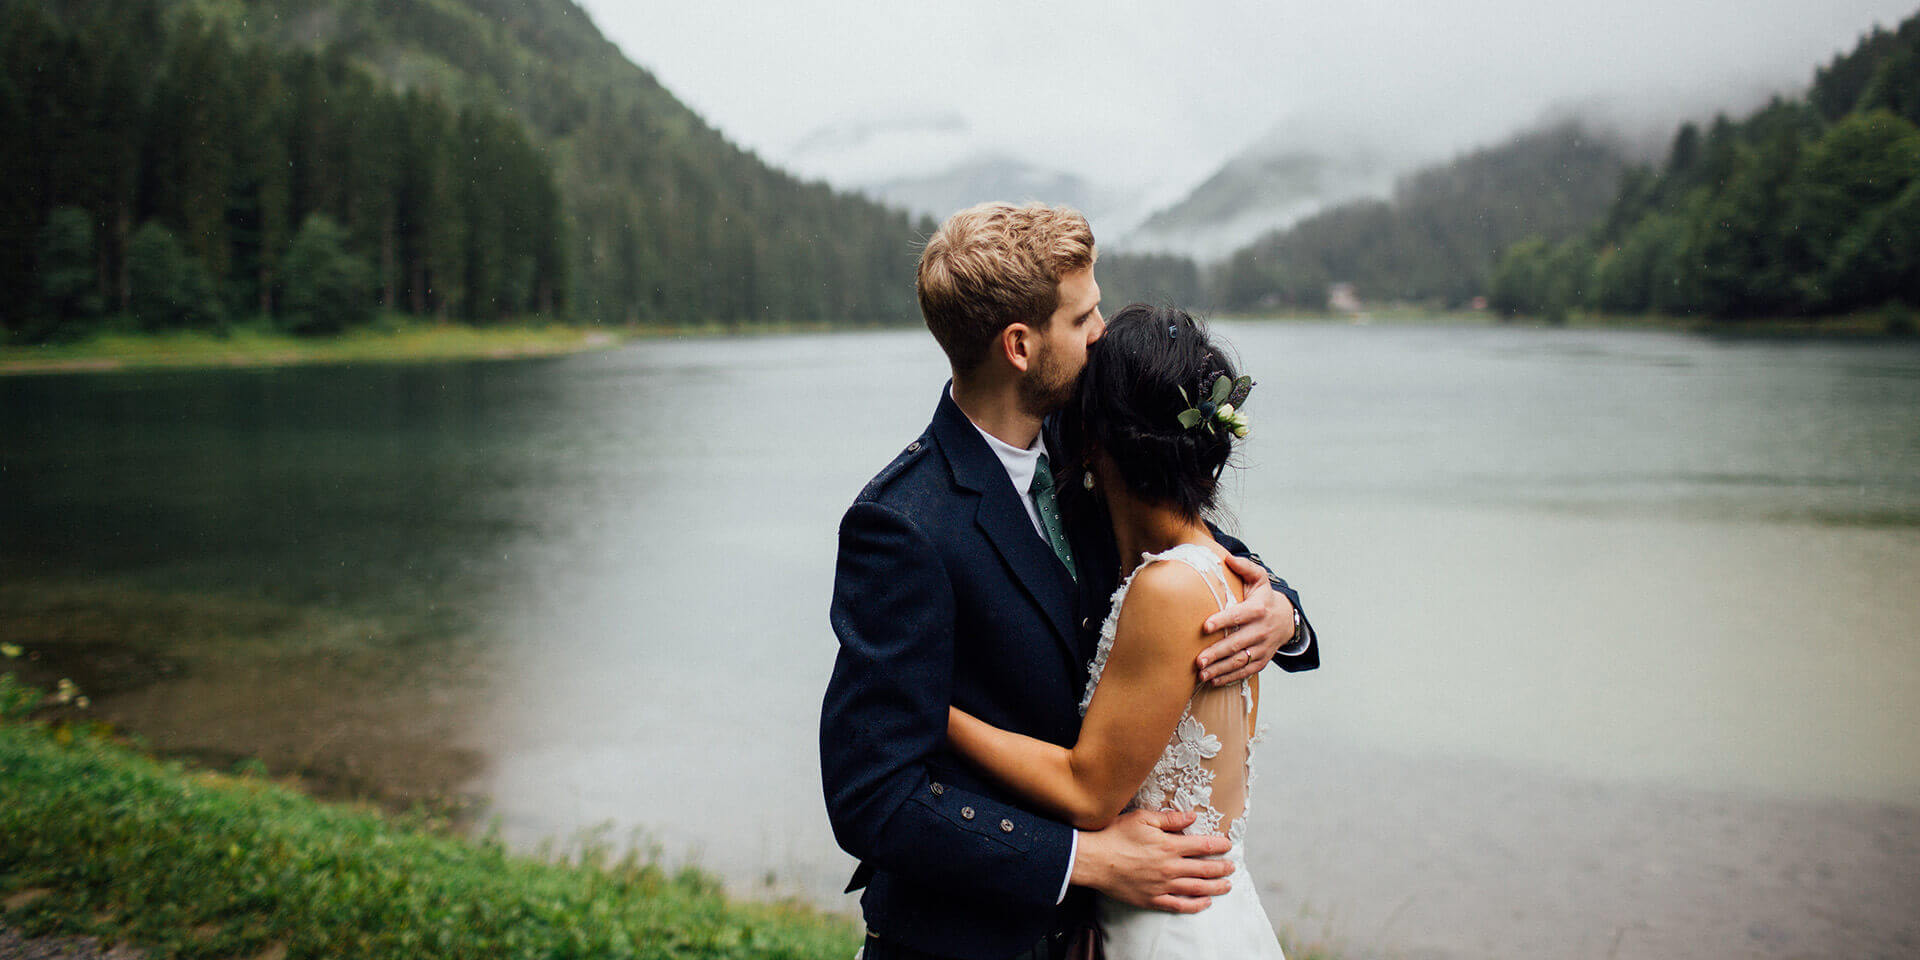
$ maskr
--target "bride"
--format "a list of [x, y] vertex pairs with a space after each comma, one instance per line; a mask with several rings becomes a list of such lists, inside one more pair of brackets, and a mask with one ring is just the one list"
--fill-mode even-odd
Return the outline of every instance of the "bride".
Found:
[[1110, 318], [1105, 336], [1092, 345], [1075, 400], [1063, 414], [1062, 489], [1088, 491], [1107, 505], [1119, 556], [1137, 563], [1113, 595], [1080, 708], [1085, 720], [1071, 749], [998, 729], [954, 707], [948, 734], [954, 747], [996, 779], [1080, 829], [1099, 829], [1130, 809], [1180, 810], [1197, 814], [1187, 833], [1225, 836], [1233, 842], [1234, 887], [1198, 914], [1175, 914], [1139, 908], [1101, 897], [1097, 913], [1107, 960], [1284, 959], [1243, 859], [1259, 704], [1258, 676], [1221, 688], [1199, 682], [1195, 656], [1220, 636], [1202, 634], [1196, 624], [1241, 598], [1242, 584], [1222, 564], [1226, 555], [1202, 519], [1215, 505], [1221, 477], [1237, 441], [1247, 434], [1247, 419], [1238, 408], [1250, 388], [1198, 323], [1183, 311], [1134, 304]]

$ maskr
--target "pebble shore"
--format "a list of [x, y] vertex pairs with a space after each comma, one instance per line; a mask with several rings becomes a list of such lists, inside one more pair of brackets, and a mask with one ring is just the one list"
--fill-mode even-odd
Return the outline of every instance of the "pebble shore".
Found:
[[144, 960], [146, 953], [125, 944], [106, 949], [97, 938], [63, 936], [25, 937], [12, 929], [0, 925], [0, 960]]

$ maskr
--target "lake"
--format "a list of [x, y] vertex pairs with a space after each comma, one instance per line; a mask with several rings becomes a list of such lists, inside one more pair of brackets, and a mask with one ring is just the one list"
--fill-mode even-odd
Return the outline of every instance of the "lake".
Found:
[[[1297, 587], [1324, 643], [1322, 670], [1266, 678], [1269, 720], [1249, 852], [1271, 915], [1301, 942], [1325, 942], [1355, 957], [1893, 957], [1920, 952], [1920, 346], [1912, 342], [1780, 342], [1632, 331], [1220, 322], [1256, 379], [1244, 469], [1231, 476], [1231, 524]], [[946, 373], [936, 346], [922, 331], [648, 342], [568, 357], [489, 362], [0, 378], [0, 638], [35, 650], [34, 670], [76, 678], [102, 714], [166, 750], [225, 765], [252, 754], [326, 792], [406, 801], [451, 796], [462, 818], [524, 849], [596, 836], [718, 871], [736, 891], [855, 910], [821, 804], [814, 742], [819, 699], [836, 647], [826, 619], [838, 517], [866, 480], [926, 425]]]

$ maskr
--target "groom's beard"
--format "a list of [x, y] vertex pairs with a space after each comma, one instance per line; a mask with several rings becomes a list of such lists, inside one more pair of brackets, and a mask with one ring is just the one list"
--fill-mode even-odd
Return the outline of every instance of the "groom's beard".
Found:
[[1077, 376], [1064, 370], [1064, 364], [1059, 363], [1053, 351], [1044, 348], [1036, 356], [1034, 365], [1018, 383], [1017, 396], [1023, 412], [1033, 416], [1043, 418], [1064, 408], [1073, 397], [1077, 383]]

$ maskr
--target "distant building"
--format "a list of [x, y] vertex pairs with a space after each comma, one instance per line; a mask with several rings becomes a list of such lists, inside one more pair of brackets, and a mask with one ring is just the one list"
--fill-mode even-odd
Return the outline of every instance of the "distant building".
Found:
[[1354, 285], [1349, 282], [1340, 282], [1329, 285], [1327, 299], [1329, 310], [1337, 313], [1358, 314], [1363, 310]]

